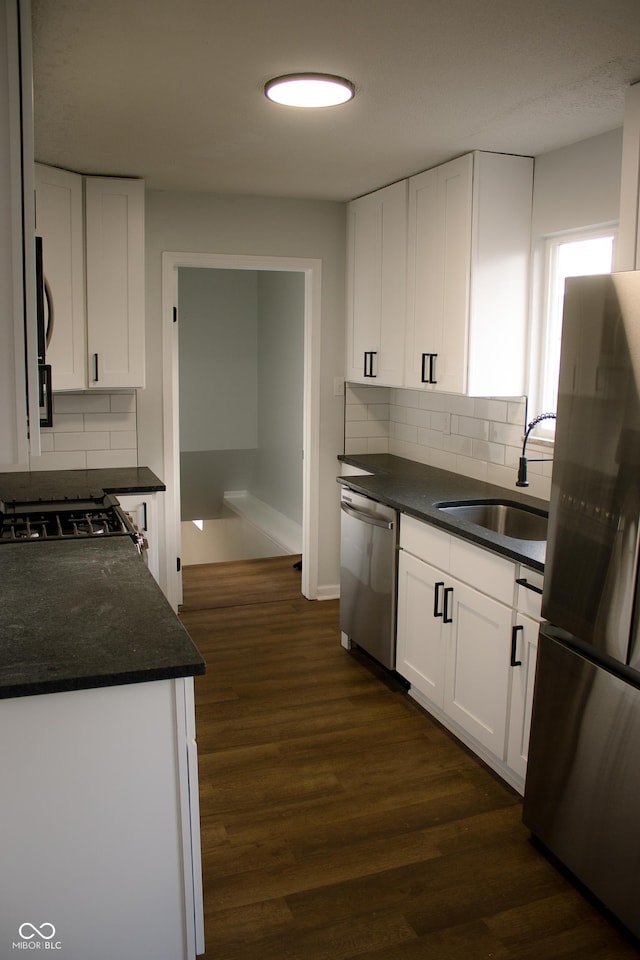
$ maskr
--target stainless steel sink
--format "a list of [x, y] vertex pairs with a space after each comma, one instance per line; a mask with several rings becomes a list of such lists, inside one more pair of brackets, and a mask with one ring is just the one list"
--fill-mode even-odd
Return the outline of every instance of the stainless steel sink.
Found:
[[515, 503], [491, 500], [437, 503], [439, 509], [454, 516], [504, 536], [519, 540], [545, 541], [547, 537], [547, 514], [541, 510]]

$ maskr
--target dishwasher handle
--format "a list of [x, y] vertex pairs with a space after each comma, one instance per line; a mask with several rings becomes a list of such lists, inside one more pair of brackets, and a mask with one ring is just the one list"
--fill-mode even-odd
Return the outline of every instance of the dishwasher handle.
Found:
[[358, 510], [345, 502], [341, 501], [341, 508], [347, 515], [352, 517], [367, 524], [389, 530], [393, 530], [395, 525], [394, 521], [390, 521]]

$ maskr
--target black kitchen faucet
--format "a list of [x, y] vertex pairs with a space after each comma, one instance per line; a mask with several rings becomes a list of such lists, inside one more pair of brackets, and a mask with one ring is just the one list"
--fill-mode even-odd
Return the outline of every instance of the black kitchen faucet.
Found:
[[556, 419], [556, 414], [552, 412], [548, 412], [539, 415], [530, 422], [526, 428], [522, 450], [522, 453], [519, 459], [518, 477], [515, 485], [521, 487], [525, 487], [529, 485], [527, 477], [527, 464], [531, 459], [531, 462], [545, 462], [552, 458], [526, 458], [526, 447], [529, 436], [533, 428], [540, 422], [546, 419]]

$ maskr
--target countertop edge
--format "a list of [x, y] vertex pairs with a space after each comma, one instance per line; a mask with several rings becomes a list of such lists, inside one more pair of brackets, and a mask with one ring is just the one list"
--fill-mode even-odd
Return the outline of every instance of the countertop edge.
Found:
[[[338, 461], [368, 471], [368, 474], [337, 476], [337, 483], [380, 501], [405, 514], [432, 525], [533, 570], [544, 573], [545, 543], [538, 541], [520, 541], [487, 531], [467, 521], [445, 514], [433, 505], [446, 499], [471, 499], [483, 497], [505, 498], [548, 510], [546, 502], [518, 491], [514, 493], [492, 484], [393, 456], [393, 455], [338, 455]], [[409, 490], [424, 492], [424, 485], [431, 481], [434, 486], [437, 482], [441, 492], [429, 502], [417, 507], [401, 496], [393, 487], [404, 486]], [[457, 492], [449, 497], [443, 490], [447, 484], [466, 489], [466, 493], [461, 495]]]
[[159, 681], [206, 675], [206, 665], [204, 661], [200, 664], [196, 664], [136, 671], [130, 673], [71, 678], [63, 680], [39, 681], [22, 683], [0, 688], [0, 700], [6, 700], [41, 695], [129, 685], [139, 683]]

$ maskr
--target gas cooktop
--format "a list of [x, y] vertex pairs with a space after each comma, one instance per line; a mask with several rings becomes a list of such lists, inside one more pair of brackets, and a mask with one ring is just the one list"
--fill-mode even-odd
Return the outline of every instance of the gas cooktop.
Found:
[[103, 494], [97, 496], [70, 498], [55, 501], [0, 502], [0, 544], [21, 542], [40, 542], [48, 540], [77, 539], [96, 537], [128, 536], [136, 541], [136, 533], [132, 524], [114, 496]]

